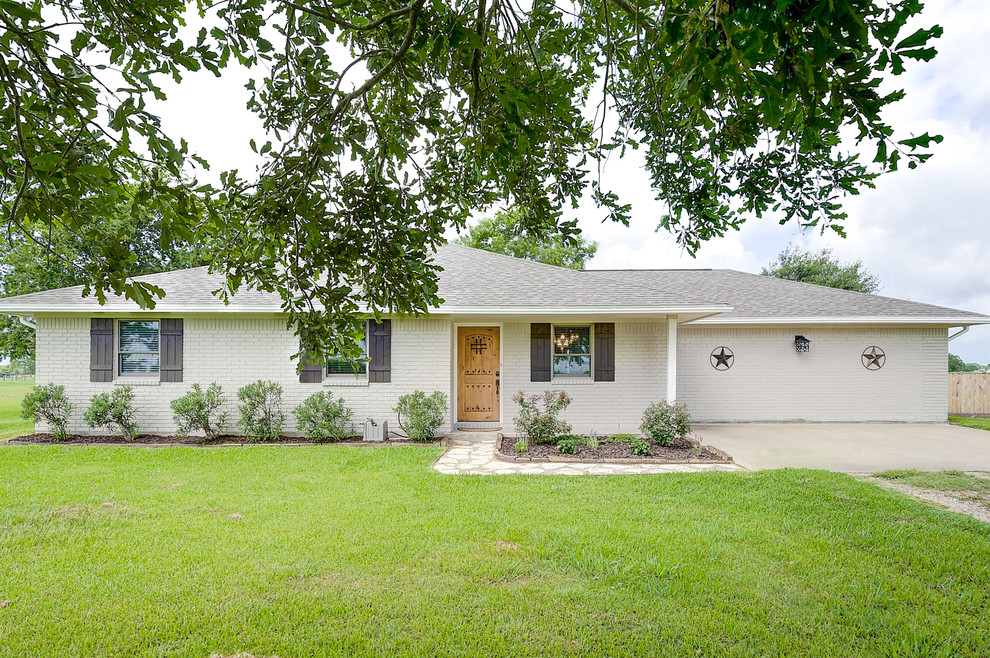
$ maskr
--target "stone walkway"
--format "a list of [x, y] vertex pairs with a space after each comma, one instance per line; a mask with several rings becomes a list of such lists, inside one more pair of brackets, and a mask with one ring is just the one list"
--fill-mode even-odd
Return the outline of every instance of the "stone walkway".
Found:
[[447, 450], [432, 467], [438, 472], [448, 474], [547, 474], [570, 475], [617, 475], [700, 472], [716, 470], [725, 471], [747, 470], [734, 463], [690, 464], [629, 464], [546, 462], [512, 463], [497, 460], [494, 456], [496, 433], [474, 433], [469, 439], [452, 436]]

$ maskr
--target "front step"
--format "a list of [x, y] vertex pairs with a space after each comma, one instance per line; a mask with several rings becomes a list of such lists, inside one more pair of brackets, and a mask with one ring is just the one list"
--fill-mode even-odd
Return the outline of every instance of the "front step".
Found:
[[498, 432], [489, 430], [487, 431], [459, 431], [455, 430], [447, 434], [445, 438], [448, 445], [454, 442], [463, 443], [486, 442], [494, 442], [497, 438]]

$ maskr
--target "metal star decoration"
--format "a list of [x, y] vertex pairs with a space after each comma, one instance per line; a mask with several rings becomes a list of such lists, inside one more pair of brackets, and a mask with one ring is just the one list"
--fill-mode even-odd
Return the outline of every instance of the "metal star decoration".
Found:
[[713, 351], [710, 358], [712, 366], [717, 370], [726, 370], [731, 367], [734, 356], [731, 350], [730, 350], [724, 346], [720, 346]]
[[869, 370], [878, 370], [883, 367], [885, 360], [885, 354], [883, 350], [876, 346], [870, 346], [862, 353], [862, 361], [864, 366]]

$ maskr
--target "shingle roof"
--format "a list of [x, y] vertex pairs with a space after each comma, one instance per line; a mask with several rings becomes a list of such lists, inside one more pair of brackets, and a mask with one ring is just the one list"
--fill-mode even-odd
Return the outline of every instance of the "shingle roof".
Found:
[[733, 310], [700, 320], [695, 323], [713, 323], [770, 319], [777, 321], [792, 319], [832, 319], [839, 320], [879, 318], [932, 320], [948, 318], [970, 320], [974, 323], [990, 322], [990, 317], [976, 313], [906, 300], [838, 289], [726, 269], [709, 270], [587, 270], [587, 274], [593, 278], [597, 276], [636, 282], [641, 285], [660, 285], [715, 302], [722, 302], [732, 306]]
[[[440, 266], [439, 293], [444, 302], [437, 312], [523, 313], [543, 310], [557, 312], [590, 312], [616, 310], [657, 313], [711, 314], [697, 322], [738, 322], [770, 320], [827, 318], [832, 321], [903, 321], [984, 323], [990, 319], [980, 314], [885, 297], [856, 293], [728, 270], [571, 270], [451, 244], [439, 247], [434, 260]], [[227, 307], [213, 292], [223, 284], [223, 278], [204, 267], [137, 277], [167, 291], [154, 310], [159, 313], [281, 312], [281, 300], [277, 294], [245, 289], [238, 292]], [[93, 297], [82, 297], [82, 285], [0, 299], [0, 313], [83, 313], [139, 311], [134, 302], [111, 296], [104, 307]]]

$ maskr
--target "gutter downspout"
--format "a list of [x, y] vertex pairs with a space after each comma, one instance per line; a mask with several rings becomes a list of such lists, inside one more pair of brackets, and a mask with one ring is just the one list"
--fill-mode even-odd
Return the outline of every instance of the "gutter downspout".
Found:
[[29, 328], [33, 331], [37, 331], [37, 326], [35, 322], [30, 321], [23, 316], [16, 316], [19, 322], [23, 325]]
[[970, 330], [970, 326], [965, 326], [959, 331], [954, 334], [948, 336], [947, 342], [950, 342], [955, 339], [965, 334]]

